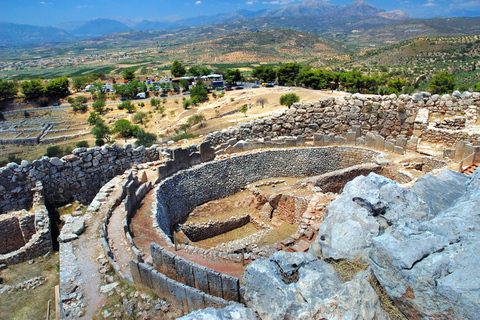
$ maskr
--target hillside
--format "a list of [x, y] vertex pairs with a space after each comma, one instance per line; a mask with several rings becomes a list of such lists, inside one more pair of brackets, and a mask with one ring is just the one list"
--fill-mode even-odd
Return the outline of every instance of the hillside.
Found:
[[0, 22], [0, 49], [7, 48], [12, 45], [27, 45], [42, 44], [47, 42], [54, 43], [65, 42], [75, 40], [73, 36], [64, 30], [52, 27], [42, 27], [9, 23], [4, 23]]
[[375, 50], [371, 50], [359, 55], [354, 55], [351, 62], [347, 65], [354, 66], [361, 66], [362, 70], [383, 71], [389, 70], [391, 74], [396, 74], [410, 80], [412, 84], [420, 86], [425, 85], [428, 80], [435, 74], [443, 70], [451, 72], [457, 79], [457, 84], [469, 86], [478, 83], [480, 75], [480, 35], [474, 35], [470, 36], [448, 37], [442, 36], [436, 37], [430, 36], [411, 39]]

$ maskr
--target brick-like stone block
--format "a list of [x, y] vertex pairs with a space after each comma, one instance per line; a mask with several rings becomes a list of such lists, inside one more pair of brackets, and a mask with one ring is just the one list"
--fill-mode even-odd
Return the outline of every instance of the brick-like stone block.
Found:
[[171, 298], [175, 300], [178, 304], [179, 307], [184, 311], [188, 312], [188, 305], [186, 293], [186, 287], [185, 285], [170, 279], [167, 281], [167, 285], [170, 293]]
[[395, 146], [393, 142], [389, 141], [386, 141], [384, 147], [385, 151], [392, 152], [394, 151], [394, 146]]
[[152, 273], [152, 279], [153, 287], [152, 289], [159, 297], [164, 298], [170, 298], [170, 292], [168, 286], [168, 279], [166, 276], [155, 270], [153, 270]]
[[314, 146], [324, 146], [325, 144], [325, 135], [319, 133], [315, 133], [314, 136]]
[[130, 260], [129, 264], [130, 268], [130, 272], [132, 276], [133, 280], [136, 285], [142, 285], [142, 280], [138, 266], [138, 261], [134, 260]]
[[371, 132], [368, 132], [365, 137], [366, 147], [369, 148], [375, 148], [375, 140], [376, 142], [375, 134]]
[[150, 245], [150, 249], [153, 265], [154, 268], [159, 271], [163, 273], [162, 271], [163, 261], [163, 253], [164, 249], [156, 243], [152, 242]]
[[394, 153], [402, 155], [404, 154], [404, 150], [403, 148], [398, 146], [394, 146]]
[[177, 272], [175, 264], [175, 254], [167, 250], [163, 250], [162, 255], [162, 267], [158, 270], [168, 277], [174, 280], [177, 280], [178, 278]]
[[356, 137], [356, 132], [352, 131], [348, 131], [346, 134], [346, 143], [349, 145], [355, 145], [357, 136]]
[[143, 285], [151, 289], [153, 289], [152, 272], [155, 270], [150, 265], [143, 263], [138, 263], [138, 269], [140, 273], [141, 280]]

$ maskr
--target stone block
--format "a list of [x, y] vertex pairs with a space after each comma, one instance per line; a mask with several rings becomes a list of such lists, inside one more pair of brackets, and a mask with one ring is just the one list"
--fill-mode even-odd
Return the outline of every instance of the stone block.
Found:
[[366, 147], [369, 148], [375, 148], [375, 144], [376, 138], [374, 133], [370, 132], [368, 132], [365, 137]]
[[181, 169], [186, 168], [190, 166], [190, 158], [189, 149], [177, 148], [173, 150], [173, 159], [175, 162], [178, 168]]
[[[213, 160], [215, 157], [215, 152], [214, 148], [211, 147], [210, 142], [205, 142], [207, 141], [200, 143], [199, 150], [201, 158], [201, 162], [204, 162]], [[229, 142], [230, 144], [230, 139]]]
[[347, 139], [341, 136], [335, 136], [335, 141], [334, 139], [335, 144], [340, 145], [345, 145], [347, 143]]
[[384, 150], [384, 145], [385, 141], [383, 137], [382, 136], [377, 134], [376, 136], [375, 134], [375, 145], [374, 149], [382, 151]]
[[239, 294], [239, 290], [240, 286], [239, 283], [239, 279], [225, 274], [221, 274], [222, 278], [222, 284], [223, 298], [226, 300], [238, 302], [240, 301]]
[[398, 146], [403, 147], [401, 148], [406, 148], [407, 144], [407, 139], [403, 137], [397, 137], [395, 145]]
[[215, 271], [211, 270], [209, 270], [208, 276], [209, 290], [209, 294], [212, 295], [222, 298], [223, 298], [222, 283], [222, 279], [221, 274]]
[[365, 140], [362, 138], [360, 137], [356, 139], [356, 145], [359, 146], [365, 146]]
[[168, 286], [168, 279], [166, 276], [159, 272], [153, 269], [152, 274], [152, 281], [153, 287], [152, 289], [159, 297], [164, 298], [169, 298], [170, 294]]
[[186, 293], [186, 287], [185, 285], [170, 279], [167, 282], [168, 289], [170, 294], [171, 298], [175, 300], [180, 308], [184, 311], [188, 312], [188, 305]]
[[204, 296], [205, 294], [197, 289], [190, 287], [186, 287], [185, 290], [187, 303], [188, 305], [188, 312], [192, 312], [191, 311], [205, 308]]
[[331, 134], [325, 136], [325, 145], [333, 145], [335, 142], [335, 134], [331, 133]]
[[142, 283], [142, 282], [139, 269], [138, 266], [138, 261], [134, 260], [130, 260], [129, 264], [130, 268], [130, 272], [132, 276], [133, 280], [136, 285], [141, 285]]
[[356, 140], [357, 136], [356, 132], [352, 131], [348, 131], [346, 134], [346, 143], [349, 145], [355, 145]]
[[[190, 155], [190, 163], [193, 167], [193, 165], [197, 165], [203, 162], [202, 161], [201, 154], [199, 152], [195, 152]], [[206, 161], [208, 161], [207, 159]]]
[[459, 141], [456, 146], [455, 155], [455, 160], [456, 162], [460, 162], [463, 158], [463, 156], [465, 148], [466, 142], [464, 141]]
[[394, 153], [402, 155], [404, 154], [404, 148], [398, 146], [394, 146]]
[[384, 146], [384, 150], [390, 152], [394, 152], [394, 146], [395, 146], [393, 142], [387, 141]]
[[157, 270], [161, 272], [163, 263], [163, 253], [164, 249], [156, 243], [152, 242], [150, 245], [150, 249], [153, 265], [153, 267]]
[[285, 139], [285, 147], [295, 147], [296, 145], [296, 138], [290, 138], [290, 137]]
[[206, 293], [210, 293], [209, 292], [208, 273], [209, 269], [203, 266], [197, 264], [193, 264], [192, 266], [192, 270], [194, 275], [195, 282], [195, 286], [194, 287]]
[[446, 159], [454, 159], [455, 155], [455, 149], [444, 149], [443, 152], [443, 158]]
[[140, 274], [141, 280], [143, 285], [151, 289], [153, 289], [152, 273], [154, 269], [150, 265], [143, 263], [138, 263], [138, 269]]
[[168, 277], [174, 280], [177, 280], [178, 276], [177, 275], [177, 271], [175, 265], [175, 254], [166, 250], [162, 250], [162, 266], [159, 271], [161, 272]]
[[177, 255], [175, 258], [175, 268], [177, 271], [177, 281], [179, 281], [187, 285], [187, 286], [194, 287], [195, 285], [195, 281], [194, 276], [190, 262], [184, 258]]
[[325, 144], [325, 135], [319, 133], [315, 133], [314, 136], [314, 146], [324, 146]]
[[296, 137], [296, 146], [304, 146], [306, 141], [306, 137], [304, 135], [300, 135]]
[[411, 136], [411, 137], [408, 141], [406, 147], [406, 149], [411, 151], [415, 151], [417, 150], [418, 142], [419, 138], [416, 136]]
[[361, 137], [361, 126], [359, 125], [352, 125], [351, 129], [354, 133], [355, 131], [356, 137], [357, 138]]

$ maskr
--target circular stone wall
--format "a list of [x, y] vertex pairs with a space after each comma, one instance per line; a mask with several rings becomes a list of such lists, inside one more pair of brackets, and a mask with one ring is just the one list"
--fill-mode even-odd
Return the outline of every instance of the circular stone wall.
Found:
[[163, 181], [158, 187], [156, 191], [157, 208], [156, 217], [158, 225], [166, 235], [170, 236], [172, 227], [179, 223], [183, 222], [194, 208], [204, 203], [232, 195], [248, 184], [268, 178], [283, 177], [300, 177], [318, 175], [364, 163], [376, 162], [382, 153], [368, 149], [353, 147], [320, 147], [292, 149], [282, 149], [263, 151], [240, 155], [217, 161], [210, 162], [179, 172]]

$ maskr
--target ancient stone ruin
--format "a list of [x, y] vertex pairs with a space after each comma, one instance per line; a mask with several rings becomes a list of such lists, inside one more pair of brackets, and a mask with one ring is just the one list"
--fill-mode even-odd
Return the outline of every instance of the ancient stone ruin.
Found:
[[[209, 318], [274, 319], [340, 318], [389, 319], [371, 283], [379, 282], [403, 315], [413, 319], [475, 319], [480, 312], [476, 248], [479, 240], [478, 202], [479, 170], [470, 175], [443, 169], [451, 163], [461, 170], [480, 161], [479, 131], [475, 129], [480, 94], [438, 96], [422, 93], [411, 96], [376, 96], [348, 95], [305, 104], [295, 104], [292, 108], [261, 119], [209, 134], [200, 145], [174, 149], [155, 146], [148, 148], [116, 145], [74, 150], [72, 154], [61, 159], [44, 157], [31, 163], [11, 164], [0, 170], [0, 227], [3, 233], [1, 257], [12, 254], [17, 257], [5, 262], [14, 263], [27, 259], [32, 255], [17, 253], [39, 238], [42, 250], [51, 250], [51, 240], [43, 232], [49, 221], [41, 194], [49, 205], [58, 205], [77, 200], [87, 205], [86, 210], [64, 218], [66, 223], [60, 235], [60, 279], [64, 318], [73, 319], [92, 316], [87, 306], [96, 293], [82, 287], [85, 277], [81, 258], [103, 270], [109, 264], [121, 280], [139, 288], [148, 288], [186, 313], [185, 319]], [[243, 204], [253, 211], [202, 222], [190, 222], [201, 206], [242, 193]], [[220, 245], [202, 247], [196, 243], [234, 232], [250, 224], [255, 224], [251, 234]], [[345, 281], [330, 262], [350, 259], [366, 266], [364, 270]], [[293, 232], [262, 247], [257, 245], [259, 239], [284, 224], [295, 225]], [[445, 145], [441, 158], [416, 153], [420, 141]], [[99, 290], [106, 293], [115, 291], [116, 282], [101, 285], [102, 277], [97, 277]], [[104, 256], [89, 256], [89, 247], [103, 250]], [[416, 162], [401, 163], [401, 158], [413, 155]], [[289, 186], [286, 179], [294, 179]]]

